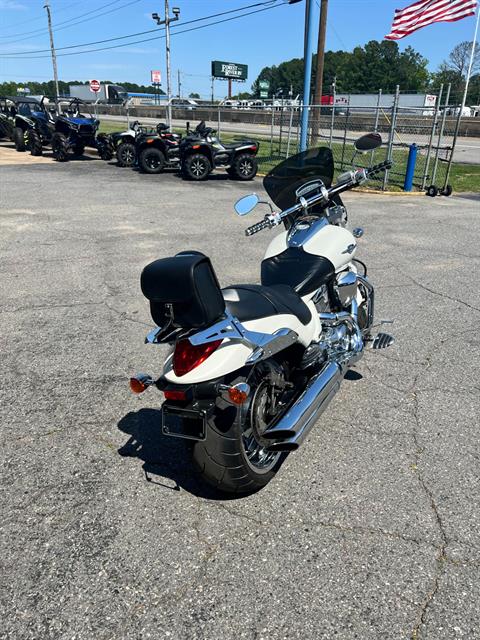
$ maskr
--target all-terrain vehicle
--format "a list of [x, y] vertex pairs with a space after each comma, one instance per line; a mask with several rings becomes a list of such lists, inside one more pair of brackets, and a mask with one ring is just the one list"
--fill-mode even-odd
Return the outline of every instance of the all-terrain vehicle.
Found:
[[12, 140], [13, 138], [14, 121], [15, 117], [14, 100], [15, 99], [4, 96], [0, 96], [0, 139], [7, 139]]
[[43, 150], [43, 146], [51, 144], [53, 135], [55, 130], [55, 108], [49, 108], [42, 97], [40, 101], [34, 98], [26, 97], [14, 98], [14, 103], [11, 113], [15, 113], [14, 117], [12, 138], [17, 151], [22, 152], [28, 150], [35, 156], [42, 155]]
[[188, 135], [180, 144], [180, 156], [182, 173], [185, 178], [198, 181], [205, 180], [214, 168], [222, 167], [226, 168], [228, 174], [233, 178], [241, 180], [251, 180], [256, 175], [258, 167], [256, 157], [260, 144], [256, 141], [247, 139], [230, 143], [222, 143], [215, 135], [215, 130], [206, 126], [204, 120], [197, 125], [194, 132]]
[[168, 168], [178, 167], [180, 160], [179, 150], [181, 139], [181, 135], [169, 131], [169, 127], [163, 123], [159, 123], [156, 128], [156, 134], [141, 134], [136, 136], [136, 156], [138, 160], [138, 165], [141, 170], [147, 173], [154, 174], [160, 173], [163, 169]]
[[139, 121], [134, 121], [130, 127], [125, 131], [112, 133], [108, 136], [112, 148], [112, 152], [116, 155], [119, 167], [131, 167], [135, 165], [136, 161], [136, 137], [143, 134], [148, 134], [155, 135], [156, 128], [142, 126]]
[[84, 154], [85, 147], [92, 147], [98, 150], [100, 157], [105, 160], [109, 160], [114, 156], [106, 134], [98, 134], [99, 120], [91, 114], [88, 104], [77, 98], [73, 98], [62, 108], [60, 113], [55, 120], [55, 132], [52, 137], [52, 149], [54, 158], [58, 161], [66, 161], [71, 157], [78, 157]]

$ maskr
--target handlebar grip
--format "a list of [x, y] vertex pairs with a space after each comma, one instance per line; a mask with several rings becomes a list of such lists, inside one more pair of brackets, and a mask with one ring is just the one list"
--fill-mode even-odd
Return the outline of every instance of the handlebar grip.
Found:
[[250, 236], [264, 229], [265, 228], [269, 228], [270, 224], [268, 220], [265, 219], [249, 227], [245, 230], [245, 234], [246, 236]]

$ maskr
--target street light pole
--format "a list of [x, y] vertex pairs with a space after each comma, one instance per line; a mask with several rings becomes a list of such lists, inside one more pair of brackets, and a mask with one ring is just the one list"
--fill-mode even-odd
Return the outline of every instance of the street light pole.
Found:
[[165, 25], [166, 29], [166, 55], [167, 77], [167, 125], [171, 127], [172, 118], [171, 105], [171, 101], [172, 97], [171, 92], [171, 75], [170, 52], [170, 23], [179, 20], [180, 9], [177, 7], [173, 7], [172, 11], [174, 15], [173, 19], [169, 15], [169, 4], [168, 0], [165, 0], [165, 19], [161, 21], [157, 13], [152, 13], [152, 18], [156, 21], [157, 25]]
[[54, 44], [52, 27], [51, 18], [51, 12], [49, 2], [49, 0], [45, 0], [44, 8], [46, 9], [47, 13], [49, 34], [50, 36], [50, 41], [52, 60], [53, 67], [56, 96], [58, 99], [59, 95], [58, 74], [57, 70], [56, 55]]
[[303, 102], [301, 116], [300, 151], [305, 151], [307, 148], [308, 129], [309, 113], [310, 91], [312, 64], [313, 37], [314, 33], [313, 14], [311, 0], [306, 0], [306, 37], [305, 48], [304, 71]]

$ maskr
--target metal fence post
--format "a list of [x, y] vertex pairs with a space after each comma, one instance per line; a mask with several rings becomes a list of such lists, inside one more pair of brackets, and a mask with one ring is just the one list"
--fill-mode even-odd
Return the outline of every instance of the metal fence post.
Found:
[[450, 97], [451, 89], [451, 83], [449, 83], [447, 88], [447, 92], [444, 104], [444, 109], [440, 128], [438, 138], [435, 159], [434, 167], [432, 177], [432, 183], [435, 184], [436, 178], [439, 159], [440, 147], [442, 143], [445, 126], [446, 120], [447, 111]]
[[[377, 103], [376, 115], [375, 116], [374, 130], [376, 133], [378, 129], [379, 119], [380, 109], [382, 93], [382, 89], [379, 89]], [[372, 150], [371, 155], [371, 162], [372, 166], [374, 164], [374, 160], [375, 150]]]
[[289, 156], [290, 144], [291, 138], [291, 134], [293, 122], [293, 106], [290, 106], [290, 115], [288, 133], [287, 141], [286, 158], [290, 157]]
[[[389, 136], [387, 156], [387, 160], [392, 161], [394, 139], [395, 133], [399, 101], [400, 88], [397, 84], [394, 101], [392, 108], [392, 113], [390, 131]], [[389, 176], [389, 170], [385, 170], [384, 175], [382, 189], [385, 191], [388, 184]]]
[[340, 167], [343, 171], [344, 161], [345, 149], [347, 137], [347, 133], [350, 115], [350, 97], [349, 95], [347, 111], [345, 119], [345, 122], [344, 135], [342, 148], [341, 163]]
[[274, 120], [274, 111], [273, 100], [272, 102], [272, 114], [271, 123], [270, 142], [270, 156], [273, 157], [273, 140]]
[[221, 116], [220, 107], [218, 108], [217, 123], [217, 133], [219, 139], [221, 134], [221, 132], [220, 134], [221, 126]]
[[333, 134], [335, 118], [335, 114], [336, 92], [336, 78], [335, 76], [332, 86], [333, 103], [332, 106], [331, 122], [330, 131], [330, 137], [329, 144], [331, 150], [332, 148], [333, 138]]
[[433, 119], [428, 148], [427, 155], [422, 183], [421, 190], [425, 190], [427, 181], [431, 155], [432, 151], [433, 141], [437, 124], [440, 107], [443, 91], [443, 84], [442, 82], [440, 89], [436, 106], [434, 114]]

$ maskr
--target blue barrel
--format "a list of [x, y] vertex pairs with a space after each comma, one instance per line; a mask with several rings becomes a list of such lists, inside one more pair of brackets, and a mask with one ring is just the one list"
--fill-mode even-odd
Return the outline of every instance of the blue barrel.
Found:
[[408, 158], [406, 171], [404, 185], [404, 191], [408, 192], [412, 191], [413, 183], [414, 176], [418, 149], [414, 142], [409, 149], [409, 154]]

